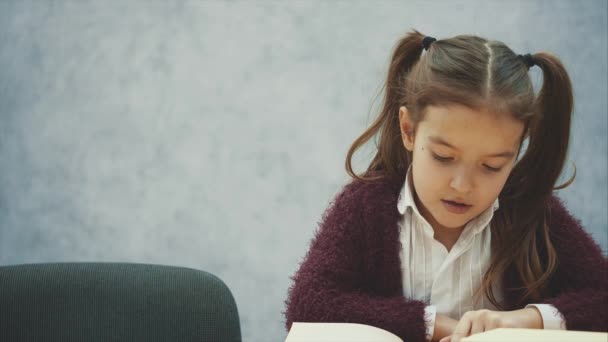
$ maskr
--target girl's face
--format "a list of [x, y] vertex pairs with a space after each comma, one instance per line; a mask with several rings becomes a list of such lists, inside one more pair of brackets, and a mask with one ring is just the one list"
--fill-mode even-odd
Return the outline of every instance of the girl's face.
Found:
[[[413, 153], [412, 173], [415, 197], [419, 211], [434, 228], [462, 228], [471, 220], [491, 206], [501, 191], [516, 161], [524, 124], [506, 115], [497, 115], [455, 104], [447, 106], [428, 106], [423, 120], [418, 125], [415, 132], [407, 108], [401, 106], [399, 115], [402, 138], [405, 148]], [[463, 202], [469, 205], [464, 212], [454, 212], [444, 201]]]

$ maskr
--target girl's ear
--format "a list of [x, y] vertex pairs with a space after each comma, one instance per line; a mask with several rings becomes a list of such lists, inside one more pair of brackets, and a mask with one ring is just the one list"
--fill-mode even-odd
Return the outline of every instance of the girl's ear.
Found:
[[414, 136], [415, 138], [413, 123], [410, 114], [408, 110], [405, 106], [401, 106], [399, 110], [399, 119], [401, 135], [402, 140], [405, 148], [410, 151], [413, 151], [414, 147]]

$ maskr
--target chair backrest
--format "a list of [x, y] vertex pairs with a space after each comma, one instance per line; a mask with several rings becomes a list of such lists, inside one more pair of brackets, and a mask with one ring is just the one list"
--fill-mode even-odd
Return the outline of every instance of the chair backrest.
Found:
[[228, 287], [218, 277], [203, 271], [180, 267], [125, 263], [51, 263], [8, 266], [0, 266], [0, 341], [151, 341], [241, 341], [240, 323], [236, 303]]

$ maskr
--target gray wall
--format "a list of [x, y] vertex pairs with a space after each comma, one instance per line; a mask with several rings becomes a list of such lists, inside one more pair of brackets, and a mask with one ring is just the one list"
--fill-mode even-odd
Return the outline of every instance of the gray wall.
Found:
[[[561, 57], [573, 79], [576, 103], [570, 158], [577, 166], [576, 183], [558, 194], [605, 250], [607, 246], [607, 8], [606, 1], [452, 1], [448, 2], [310, 1], [185, 2], [181, 1], [0, 1], [0, 7], [0, 264], [64, 261], [129, 261], [178, 265], [206, 270], [218, 275], [232, 288], [240, 311], [243, 335], [246, 341], [282, 340], [285, 335], [282, 312], [289, 280], [304, 255], [324, 208], [347, 179], [342, 167], [348, 145], [363, 130], [381, 101], [373, 99], [384, 78], [392, 46], [411, 27], [440, 39], [467, 32], [503, 41], [520, 53], [548, 50]], [[569, 165], [564, 180], [572, 173]]]

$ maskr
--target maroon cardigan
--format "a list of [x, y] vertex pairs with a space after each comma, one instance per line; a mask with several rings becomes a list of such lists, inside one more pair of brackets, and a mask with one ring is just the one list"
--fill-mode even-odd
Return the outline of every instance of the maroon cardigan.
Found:
[[[402, 248], [399, 237], [400, 231], [398, 222], [400, 215], [397, 209], [398, 196], [404, 181], [404, 176], [402, 181], [388, 180], [372, 183], [352, 182], [345, 186], [325, 212], [307, 253], [299, 269], [292, 278], [293, 282], [287, 293], [285, 317], [288, 331], [293, 322], [341, 322], [360, 323], [375, 326], [391, 332], [408, 342], [425, 341], [424, 301], [406, 299], [403, 294], [401, 264], [399, 254]], [[551, 214], [549, 221], [551, 239], [558, 255], [558, 267], [550, 282], [549, 288], [557, 295], [533, 303], [545, 303], [554, 305], [565, 318], [567, 330], [608, 331], [608, 262], [595, 242], [582, 228], [580, 222], [570, 214], [558, 197], [552, 195], [550, 200]], [[523, 286], [512, 269], [503, 276], [504, 303], [511, 310], [518, 309], [514, 304], [520, 290], [507, 290]]]

